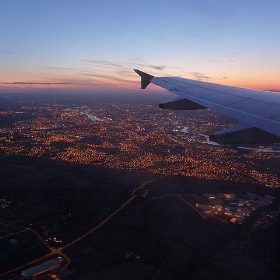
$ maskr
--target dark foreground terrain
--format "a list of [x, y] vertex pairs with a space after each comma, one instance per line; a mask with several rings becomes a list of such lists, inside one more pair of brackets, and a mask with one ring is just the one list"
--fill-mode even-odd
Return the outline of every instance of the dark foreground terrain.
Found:
[[[43, 159], [3, 155], [0, 159], [0, 199], [1, 204], [0, 213], [1, 230], [0, 245], [0, 271], [1, 279], [11, 279], [25, 269], [59, 253], [67, 259], [67, 268], [69, 272], [69, 279], [236, 279], [276, 279], [280, 272], [280, 245], [279, 236], [280, 230], [279, 219], [268, 222], [263, 226], [257, 226], [258, 221], [263, 220], [271, 213], [279, 212], [279, 191], [270, 189], [260, 185], [250, 185], [221, 181], [212, 181], [187, 177], [176, 177], [137, 172], [130, 172], [78, 164], [73, 164]], [[265, 194], [275, 197], [275, 203], [268, 208], [253, 215], [240, 225], [236, 225], [200, 215], [194, 208], [197, 198], [204, 193], [245, 193], [248, 192]]]

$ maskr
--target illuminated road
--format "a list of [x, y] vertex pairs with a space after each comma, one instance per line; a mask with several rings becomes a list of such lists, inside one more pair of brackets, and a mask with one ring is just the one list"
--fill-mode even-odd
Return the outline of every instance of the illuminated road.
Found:
[[62, 249], [62, 250], [80, 241], [89, 235], [93, 233], [97, 230], [101, 228], [103, 226], [110, 220], [115, 216], [124, 208], [132, 201], [137, 197], [135, 196], [134, 196], [129, 199], [123, 204], [115, 211], [109, 216], [104, 220], [96, 226], [87, 232], [71, 242], [66, 245], [60, 248]]
[[191, 208], [197, 213], [204, 219], [207, 219], [207, 216], [203, 215], [203, 213], [202, 213], [194, 206], [185, 199], [185, 198], [178, 194], [168, 194], [166, 195], [151, 197], [151, 199], [163, 199], [167, 197], [177, 197], [182, 201], [188, 206]]
[[[69, 265], [71, 261], [69, 257], [63, 253], [63, 250], [80, 241], [104, 226], [107, 222], [113, 218], [132, 202], [136, 198], [140, 196], [140, 195], [145, 197], [148, 193], [147, 189], [144, 192], [144, 188], [151, 183], [161, 178], [162, 177], [158, 177], [158, 178], [147, 181], [143, 183], [139, 186], [134, 189], [131, 193], [131, 197], [121, 205], [118, 209], [113, 212], [100, 223], [90, 230], [66, 245], [59, 248], [54, 248], [49, 245], [36, 231], [31, 228], [26, 227], [26, 228], [20, 231], [21, 232], [25, 231], [29, 231], [33, 232], [42, 243], [49, 249], [50, 253], [47, 254], [39, 258], [33, 260], [23, 265], [10, 270], [4, 273], [0, 274], [0, 277], [4, 276], [8, 274], [13, 273], [26, 268], [26, 267], [34, 265], [41, 261], [56, 255], [60, 255], [64, 258], [66, 262], [64, 266], [65, 268]], [[4, 237], [14, 235], [16, 233], [12, 233], [14, 234], [7, 235]]]
[[208, 218], [204, 215], [195, 207], [184, 198], [180, 195], [178, 195], [179, 199], [180, 199], [186, 204], [190, 207], [202, 217], [202, 218], [206, 219]]
[[31, 228], [26, 227], [26, 228], [18, 232], [14, 233], [1, 237], [2, 238], [14, 235], [15, 234], [27, 231], [30, 231], [35, 234], [38, 239], [49, 249], [50, 253], [43, 256], [39, 258], [37, 258], [23, 265], [10, 270], [5, 272], [5, 273], [0, 274], [0, 278], [1, 277], [8, 274], [13, 273], [19, 270], [24, 269], [28, 266], [31, 266], [36, 264], [37, 262], [45, 260], [45, 259], [55, 255], [60, 255], [64, 258], [66, 262], [63, 267], [67, 267], [70, 263], [71, 259], [70, 261], [69, 257], [62, 252], [61, 248], [55, 249], [57, 248], [53, 248], [46, 243], [44, 239], [35, 231]]
[[[76, 243], [80, 241], [89, 235], [93, 233], [97, 230], [101, 228], [103, 226], [110, 220], [113, 218], [121, 211], [132, 202], [135, 198], [139, 196], [137, 193], [139, 190], [143, 191], [144, 187], [153, 182], [159, 179], [160, 178], [156, 178], [145, 182], [143, 183], [132, 191], [132, 196], [125, 202], [116, 210], [110, 215], [100, 223], [96, 226], [87, 232], [71, 242], [61, 248], [61, 250], [63, 250]], [[148, 193], [146, 192], [141, 196], [146, 196], [144, 195]]]

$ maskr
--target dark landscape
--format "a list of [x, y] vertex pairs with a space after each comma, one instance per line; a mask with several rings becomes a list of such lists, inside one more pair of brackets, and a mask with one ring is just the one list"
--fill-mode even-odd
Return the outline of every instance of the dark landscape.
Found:
[[[280, 228], [279, 163], [280, 157], [278, 153], [267, 153], [231, 146], [214, 146], [207, 143], [200, 133], [207, 133], [229, 125], [232, 121], [210, 111], [192, 113], [172, 112], [158, 109], [139, 98], [132, 105], [116, 98], [115, 103], [100, 101], [98, 96], [87, 94], [78, 100], [73, 94], [43, 95], [1, 95], [0, 138], [0, 224], [0, 278], [6, 280], [33, 278], [40, 279], [198, 279], [276, 279], [280, 272], [279, 241]], [[34, 271], [39, 267], [42, 272], [44, 266], [50, 266], [49, 270], [38, 275]], [[187, 125], [191, 131], [185, 134], [181, 128]], [[101, 120], [95, 122], [95, 116]], [[269, 150], [276, 147], [265, 147]]]
[[[259, 279], [260, 272], [267, 279], [277, 279], [279, 256], [279, 222], [261, 230], [256, 230], [248, 241], [248, 231], [251, 226], [263, 214], [257, 213], [241, 225], [224, 224], [214, 218], [204, 219], [177, 197], [181, 195], [190, 202], [203, 193], [251, 192], [264, 193], [279, 198], [278, 189], [270, 190], [261, 185], [252, 187], [250, 185], [183, 177], [162, 176], [141, 172], [129, 172], [79, 164], [74, 164], [35, 158], [12, 156], [1, 156], [1, 198], [11, 202], [8, 207], [1, 211], [2, 235], [19, 231], [10, 236], [1, 238], [1, 273], [45, 255], [49, 250], [32, 232], [34, 231], [43, 238], [54, 236], [63, 243], [48, 242], [48, 245], [59, 248], [66, 245], [63, 251], [71, 260], [69, 268], [74, 270], [75, 279], [104, 279], [108, 277], [116, 279], [191, 279], [205, 279], [206, 275], [212, 279], [222, 279], [226, 274], [229, 279], [236, 279], [234, 261], [243, 273], [238, 272], [239, 277], [247, 278], [246, 273], [256, 274], [254, 279]], [[132, 196], [132, 192], [144, 183], [154, 180], [136, 193], [134, 200], [100, 228], [81, 240], [69, 246], [67, 244], [98, 225]], [[12, 237], [20, 243], [20, 250], [12, 251], [8, 244]], [[280, 207], [278, 203], [266, 211], [274, 211]], [[258, 265], [258, 272], [253, 268]], [[7, 277], [2, 279], [12, 279]]]

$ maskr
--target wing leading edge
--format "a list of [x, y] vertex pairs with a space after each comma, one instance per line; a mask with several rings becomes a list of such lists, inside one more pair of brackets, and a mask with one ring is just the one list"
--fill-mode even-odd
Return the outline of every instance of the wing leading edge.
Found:
[[240, 121], [240, 125], [215, 133], [210, 138], [216, 142], [229, 144], [252, 143], [267, 143], [280, 142], [280, 94], [274, 92], [249, 89], [235, 87], [211, 83], [175, 77], [156, 77], [136, 69], [133, 70], [141, 77], [141, 88], [144, 89], [151, 83], [159, 86], [179, 96], [180, 97], [172, 101], [159, 104], [159, 108], [178, 110], [194, 110], [208, 108], [215, 110], [223, 114]]

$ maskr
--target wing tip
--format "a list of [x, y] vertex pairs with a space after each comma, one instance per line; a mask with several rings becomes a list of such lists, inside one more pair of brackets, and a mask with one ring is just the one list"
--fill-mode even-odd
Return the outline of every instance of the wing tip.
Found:
[[133, 69], [141, 78], [141, 89], [144, 89], [150, 84], [151, 80], [155, 77], [151, 75], [137, 69]]

